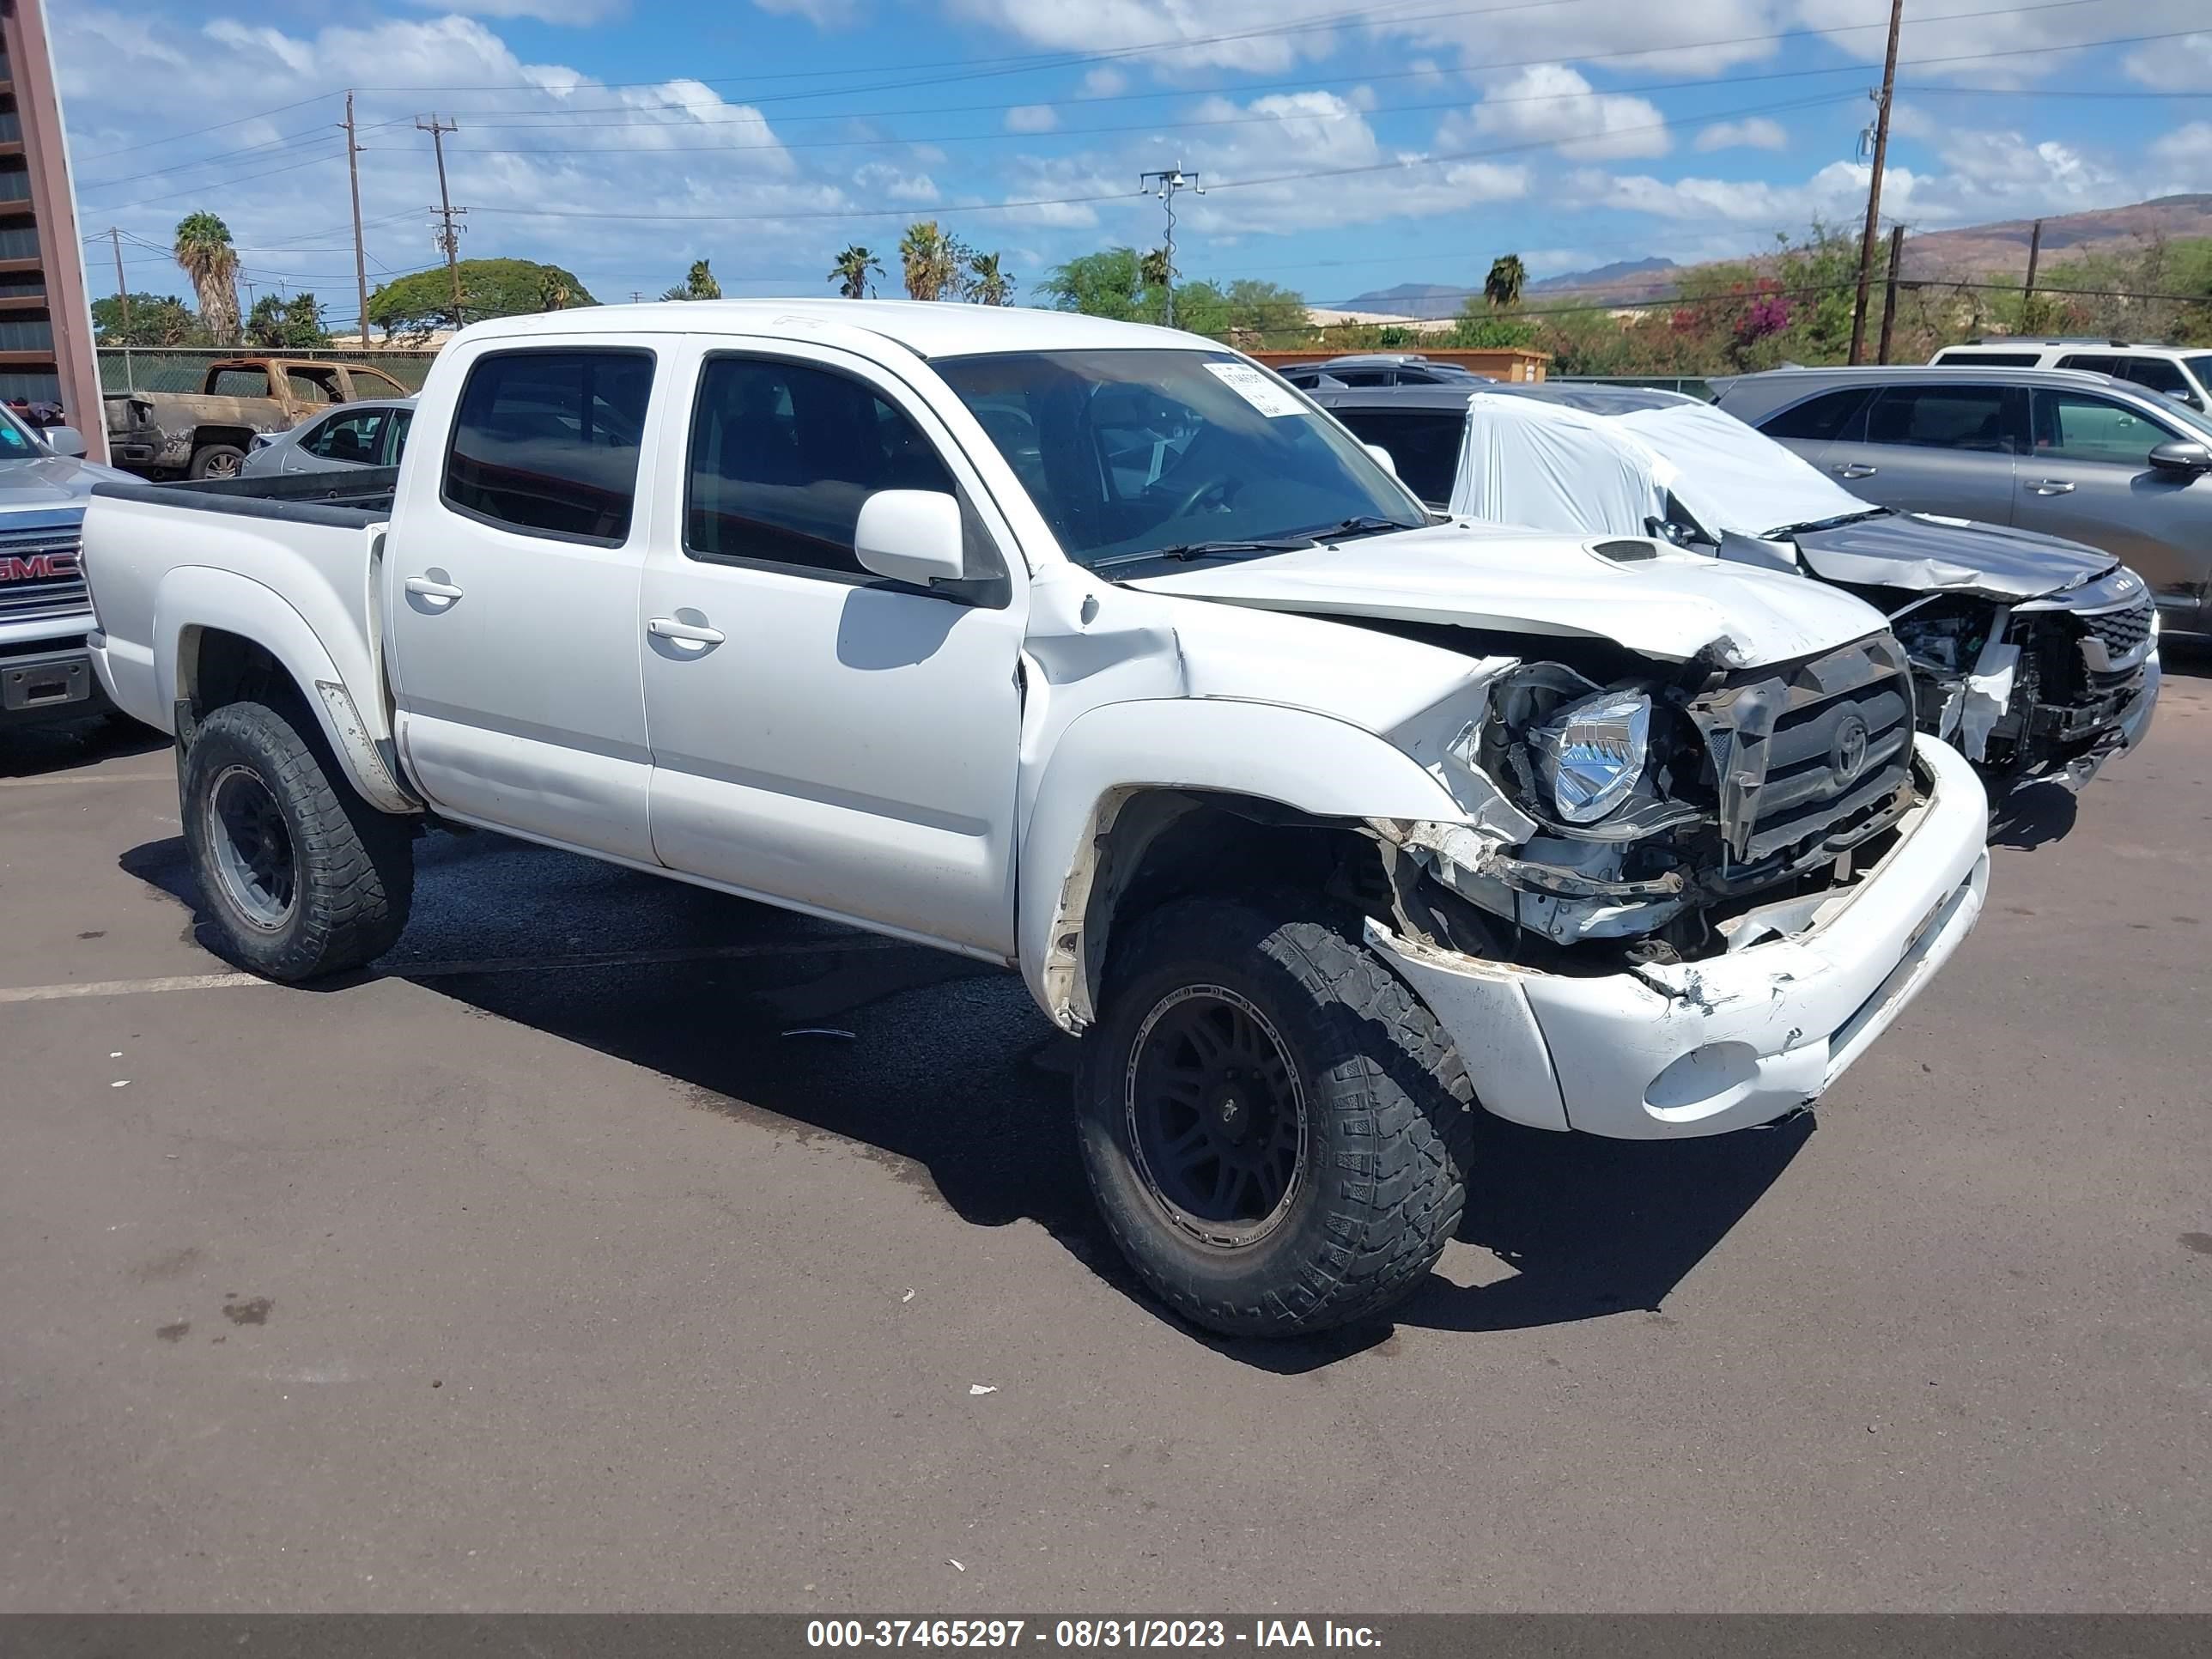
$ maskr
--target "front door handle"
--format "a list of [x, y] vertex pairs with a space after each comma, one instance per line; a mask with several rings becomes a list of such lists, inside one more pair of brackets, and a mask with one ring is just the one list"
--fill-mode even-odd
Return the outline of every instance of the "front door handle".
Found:
[[404, 582], [405, 592], [416, 596], [450, 602], [458, 600], [464, 593], [459, 586], [425, 575], [410, 576]]
[[2072, 482], [2055, 479], [2045, 479], [2033, 482], [2030, 487], [2038, 495], [2046, 496], [2062, 495], [2073, 492], [2076, 487]]
[[1878, 470], [1875, 465], [1862, 463], [1853, 462], [1837, 466], [1833, 470], [1838, 477], [1847, 479], [1861, 479], [1875, 476]]
[[648, 633], [656, 637], [685, 643], [711, 646], [721, 644], [726, 636], [721, 632], [710, 627], [682, 622], [674, 617], [660, 617], [649, 619], [647, 625]]

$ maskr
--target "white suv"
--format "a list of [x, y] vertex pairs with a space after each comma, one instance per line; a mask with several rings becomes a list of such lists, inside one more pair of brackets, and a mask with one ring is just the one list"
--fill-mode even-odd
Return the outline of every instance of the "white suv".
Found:
[[2212, 410], [2212, 350], [2144, 344], [2093, 338], [1999, 338], [1973, 341], [1942, 349], [1930, 360], [1933, 364], [1965, 367], [2068, 368], [2110, 374], [2166, 395], [2201, 411]]

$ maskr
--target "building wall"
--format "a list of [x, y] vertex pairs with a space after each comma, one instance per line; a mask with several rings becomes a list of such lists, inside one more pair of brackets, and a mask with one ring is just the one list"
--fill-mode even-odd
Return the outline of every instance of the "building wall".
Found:
[[40, 0], [0, 0], [0, 399], [59, 403], [96, 459], [106, 459], [106, 444], [90, 318], [60, 108]]

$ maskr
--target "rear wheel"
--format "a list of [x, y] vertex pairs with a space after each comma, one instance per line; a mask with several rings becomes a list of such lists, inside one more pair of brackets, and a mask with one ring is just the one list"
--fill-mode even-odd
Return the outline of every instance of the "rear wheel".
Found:
[[190, 462], [188, 476], [192, 480], [230, 479], [239, 477], [245, 452], [232, 444], [213, 443], [200, 447], [194, 453]]
[[1103, 1018], [1085, 1037], [1078, 1103], [1082, 1152], [1107, 1227], [1138, 1272], [1161, 1297], [1193, 1322], [1231, 1334], [1310, 1333], [1377, 1316], [1417, 1288], [1459, 1224], [1471, 1136], [1471, 1087], [1425, 1007], [1368, 951], [1326, 922], [1283, 919], [1239, 903], [1177, 902], [1138, 922], [1113, 954]]
[[390, 948], [404, 929], [412, 890], [411, 825], [368, 806], [283, 713], [258, 703], [237, 703], [218, 709], [198, 726], [181, 764], [182, 816], [188, 853], [208, 910], [232, 958], [271, 979], [295, 983], [364, 965]]

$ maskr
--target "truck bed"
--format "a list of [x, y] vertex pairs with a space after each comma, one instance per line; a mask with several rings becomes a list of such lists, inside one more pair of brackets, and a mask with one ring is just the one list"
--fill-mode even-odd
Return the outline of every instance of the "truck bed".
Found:
[[94, 486], [94, 495], [170, 507], [354, 528], [387, 518], [396, 493], [398, 466], [281, 475], [260, 477], [155, 483], [108, 482]]

